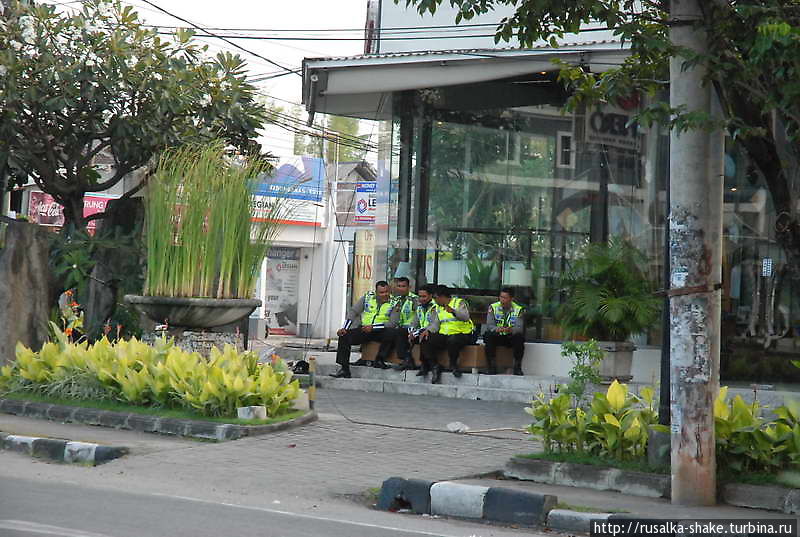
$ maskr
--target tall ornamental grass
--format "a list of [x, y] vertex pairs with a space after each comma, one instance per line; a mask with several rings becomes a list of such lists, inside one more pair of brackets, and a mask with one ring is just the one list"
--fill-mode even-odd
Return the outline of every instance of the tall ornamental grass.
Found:
[[261, 263], [277, 234], [289, 208], [283, 198], [265, 198], [267, 206], [261, 208], [258, 221], [253, 221], [251, 208], [257, 177], [267, 169], [267, 163], [258, 160], [234, 161], [226, 156], [223, 143], [216, 142], [206, 145], [190, 145], [166, 152], [160, 160], [157, 171], [149, 182], [146, 203], [147, 247], [147, 272], [144, 294], [152, 296], [222, 298], [251, 298]]

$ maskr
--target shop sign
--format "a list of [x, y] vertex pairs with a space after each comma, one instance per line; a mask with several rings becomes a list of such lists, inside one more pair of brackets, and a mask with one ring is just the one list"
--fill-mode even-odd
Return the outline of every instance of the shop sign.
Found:
[[628, 110], [607, 104], [587, 110], [586, 116], [585, 133], [586, 142], [635, 151], [639, 150], [641, 146], [641, 136], [639, 132], [638, 124], [634, 121], [635, 110]]
[[369, 182], [361, 182], [357, 183], [356, 188], [355, 211], [354, 222], [359, 225], [374, 225], [375, 221], [375, 213], [377, 205], [377, 200], [376, 196], [377, 190], [377, 182], [371, 181]]
[[[56, 202], [50, 195], [43, 192], [32, 191], [29, 193], [28, 216], [29, 220], [42, 226], [51, 227], [63, 227], [65, 220], [63, 206]], [[91, 195], [85, 195], [83, 201], [84, 207], [82, 216], [87, 217], [94, 214], [104, 212], [109, 201], [117, 198]], [[88, 221], [87, 229], [93, 235], [97, 225], [97, 220]]]
[[364, 294], [373, 289], [374, 283], [374, 271], [375, 233], [371, 230], [358, 230], [355, 234], [354, 261], [353, 266], [353, 281], [352, 294], [353, 302], [357, 301]]
[[297, 329], [298, 289], [300, 262], [300, 248], [293, 248], [274, 247], [269, 250], [266, 260], [265, 297], [264, 311], [270, 334], [287, 335], [296, 335]]

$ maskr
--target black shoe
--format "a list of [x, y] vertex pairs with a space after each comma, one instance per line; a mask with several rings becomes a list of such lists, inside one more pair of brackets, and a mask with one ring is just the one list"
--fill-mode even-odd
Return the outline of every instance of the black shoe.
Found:
[[360, 359], [350, 365], [357, 366], [367, 366], [371, 365], [371, 362], [363, 359]]
[[430, 370], [423, 368], [419, 370], [416, 375], [418, 377], [426, 377]]
[[497, 373], [497, 372], [496, 368], [492, 367], [488, 369], [486, 374], [489, 375], [496, 375]]
[[513, 374], [519, 376], [523, 376], [524, 374], [521, 368], [522, 367], [515, 367], [514, 370]]
[[457, 368], [453, 368], [452, 373], [455, 378], [461, 378], [462, 376], [462, 372], [456, 367]]
[[398, 371], [405, 371], [407, 368], [405, 364], [403, 363], [399, 363], [401, 364], [396, 364], [393, 366], [392, 367], [393, 370]]
[[351, 378], [351, 373], [349, 370], [341, 369], [336, 373], [330, 375], [331, 377], [336, 378]]
[[441, 382], [441, 368], [436, 366], [433, 370], [433, 376], [431, 382], [431, 384], [440, 384]]
[[373, 362], [372, 366], [375, 368], [384, 369], [388, 369], [390, 366], [383, 361], [381, 360], [377, 360]]

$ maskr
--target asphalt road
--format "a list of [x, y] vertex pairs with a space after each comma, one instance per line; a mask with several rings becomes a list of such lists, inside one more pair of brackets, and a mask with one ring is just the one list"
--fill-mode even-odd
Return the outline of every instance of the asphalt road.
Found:
[[204, 537], [208, 536], [263, 537], [299, 537], [303, 536], [368, 537], [434, 536], [451, 537], [519, 537], [524, 532], [508, 528], [500, 528], [472, 522], [379, 512], [351, 502], [341, 501], [318, 512], [299, 512], [277, 506], [270, 508], [156, 493], [146, 494], [96, 488], [76, 483], [56, 483], [43, 476], [35, 479], [4, 477], [0, 481], [0, 537]]

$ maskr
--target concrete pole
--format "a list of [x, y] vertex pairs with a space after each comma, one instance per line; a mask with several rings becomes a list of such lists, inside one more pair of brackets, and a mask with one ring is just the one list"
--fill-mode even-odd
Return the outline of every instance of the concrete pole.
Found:
[[[672, 503], [699, 506], [716, 504], [716, 471], [713, 402], [719, 388], [719, 364], [721, 301], [717, 285], [721, 280], [722, 214], [722, 166], [723, 136], [721, 132], [692, 130], [679, 134], [673, 130], [671, 137], [670, 164], [670, 274], [671, 432]], [[672, 58], [670, 67], [671, 75], [670, 102], [672, 107], [685, 106], [687, 111], [712, 112], [711, 87], [704, 84], [705, 68], [700, 65], [684, 70], [682, 58]], [[699, 0], [672, 0], [670, 37], [676, 45], [700, 51], [706, 50], [706, 34], [691, 22], [702, 19]]]

